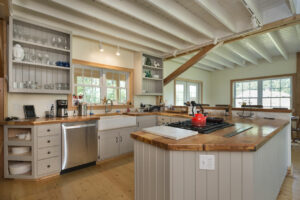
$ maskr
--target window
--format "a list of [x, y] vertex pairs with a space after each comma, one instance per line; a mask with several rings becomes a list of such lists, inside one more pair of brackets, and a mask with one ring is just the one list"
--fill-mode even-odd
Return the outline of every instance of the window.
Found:
[[200, 97], [201, 97], [200, 92], [201, 94], [202, 83], [200, 82], [195, 81], [191, 80], [186, 80], [176, 79], [175, 82], [175, 105], [181, 106], [184, 105], [185, 102], [190, 101], [196, 101], [197, 103], [201, 102]]
[[128, 83], [129, 73], [120, 71], [103, 69], [94, 67], [90, 67], [81, 65], [74, 65], [74, 93], [78, 96], [83, 95], [83, 101], [89, 104], [101, 104], [103, 98], [111, 99], [115, 105], [118, 104], [126, 104], [128, 100], [128, 94], [129, 90], [128, 87]]
[[233, 89], [234, 107], [241, 107], [242, 104], [245, 103], [248, 105], [263, 105], [264, 108], [268, 108], [281, 107], [291, 109], [292, 89], [292, 77], [281, 77], [279, 78], [274, 78], [262, 79], [247, 81], [249, 80], [241, 81], [237, 81], [233, 82]]

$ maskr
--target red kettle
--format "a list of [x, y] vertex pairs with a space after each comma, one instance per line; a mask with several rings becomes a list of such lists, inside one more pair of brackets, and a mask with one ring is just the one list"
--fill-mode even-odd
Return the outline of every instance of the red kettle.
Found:
[[192, 125], [197, 126], [205, 126], [206, 124], [206, 119], [207, 117], [200, 113], [196, 114], [195, 115], [192, 119]]

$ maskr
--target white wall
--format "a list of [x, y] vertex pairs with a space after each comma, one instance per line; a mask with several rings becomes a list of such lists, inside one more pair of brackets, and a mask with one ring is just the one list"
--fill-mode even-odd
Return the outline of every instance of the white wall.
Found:
[[212, 73], [211, 78], [211, 83], [212, 87], [210, 105], [219, 104], [230, 104], [230, 80], [237, 79], [267, 76], [285, 74], [296, 73], [296, 54], [290, 54], [288, 60], [283, 59], [282, 56], [274, 57], [272, 64], [264, 60], [259, 61], [258, 65], [251, 64], [244, 67], [236, 67], [235, 69], [231, 69], [220, 71], [216, 71]]
[[[194, 68], [190, 68], [179, 76], [179, 78], [182, 78], [194, 80], [199, 80], [203, 82], [203, 103], [210, 103], [211, 101], [211, 88], [212, 90], [211, 83], [211, 72], [208, 72], [200, 69]], [[165, 86], [164, 87], [164, 100], [167, 106], [168, 105], [174, 105], [174, 81], [172, 81]], [[180, 66], [180, 64], [170, 61], [165, 61], [164, 64], [164, 77], [166, 77]]]

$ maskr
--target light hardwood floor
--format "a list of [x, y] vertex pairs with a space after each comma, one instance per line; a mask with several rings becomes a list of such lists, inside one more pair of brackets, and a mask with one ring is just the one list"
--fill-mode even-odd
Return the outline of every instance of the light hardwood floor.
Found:
[[[15, 200], [19, 199], [26, 200], [56, 200], [60, 199], [69, 200], [95, 200], [134, 200], [134, 165], [132, 156], [128, 156], [123, 158], [91, 167], [72, 172], [64, 175], [40, 181], [27, 181], [5, 180], [0, 180], [0, 200]], [[294, 165], [294, 173], [293, 177], [287, 177], [282, 187], [278, 200], [300, 200], [300, 145], [293, 146], [292, 154], [292, 158]]]

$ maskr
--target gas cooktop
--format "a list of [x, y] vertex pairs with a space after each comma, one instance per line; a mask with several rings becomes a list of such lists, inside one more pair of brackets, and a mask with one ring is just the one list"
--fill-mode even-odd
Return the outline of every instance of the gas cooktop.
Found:
[[167, 124], [167, 126], [168, 126], [185, 129], [189, 130], [198, 131], [198, 133], [203, 134], [208, 134], [218, 130], [233, 126], [235, 125], [223, 121], [221, 122], [212, 122], [208, 121], [206, 122], [206, 126], [201, 127], [192, 125], [191, 119], [186, 121], [171, 123]]

